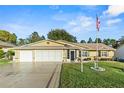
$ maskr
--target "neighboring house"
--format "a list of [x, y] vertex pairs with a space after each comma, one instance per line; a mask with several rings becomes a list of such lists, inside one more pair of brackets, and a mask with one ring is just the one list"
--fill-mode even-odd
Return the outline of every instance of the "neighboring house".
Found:
[[0, 40], [0, 49], [3, 49], [5, 53], [6, 52], [9, 51], [7, 50], [14, 47], [16, 46], [10, 43], [4, 42]]
[[124, 61], [124, 44], [122, 45], [116, 49], [114, 57], [114, 60], [123, 61]]
[[[63, 40], [56, 40], [58, 41], [52, 40], [44, 40], [40, 41], [33, 43], [14, 48], [15, 50], [15, 61], [20, 62], [75, 62], [73, 61], [77, 62], [83, 60], [89, 59], [90, 60], [94, 60], [96, 56], [96, 44], [84, 44], [68, 42]], [[113, 59], [111, 58], [115, 55], [114, 54], [115, 49], [112, 48], [103, 44], [99, 44], [99, 58], [102, 59]]]

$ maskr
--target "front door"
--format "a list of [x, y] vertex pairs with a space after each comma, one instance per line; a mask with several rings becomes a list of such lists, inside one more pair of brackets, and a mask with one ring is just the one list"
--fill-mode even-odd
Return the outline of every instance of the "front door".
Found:
[[74, 51], [71, 51], [71, 61], [74, 61], [74, 57], [75, 57]]

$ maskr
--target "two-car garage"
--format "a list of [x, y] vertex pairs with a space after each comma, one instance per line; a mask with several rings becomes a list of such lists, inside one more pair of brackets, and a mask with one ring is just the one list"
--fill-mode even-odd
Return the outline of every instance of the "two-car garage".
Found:
[[62, 62], [63, 58], [63, 54], [62, 50], [21, 50], [20, 53], [20, 57], [19, 55], [20, 59], [19, 57], [20, 61], [21, 62], [34, 62], [32, 61], [39, 62]]

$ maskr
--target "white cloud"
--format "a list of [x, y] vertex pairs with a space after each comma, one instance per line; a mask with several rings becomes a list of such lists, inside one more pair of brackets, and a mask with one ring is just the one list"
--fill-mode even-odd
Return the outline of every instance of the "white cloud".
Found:
[[111, 19], [107, 21], [107, 25], [110, 25], [108, 26], [115, 24], [116, 24], [122, 21], [121, 19]]
[[94, 27], [94, 22], [95, 22], [92, 17], [84, 16], [79, 16], [74, 19], [68, 22], [67, 25], [68, 28], [75, 32], [84, 31], [91, 31]]
[[71, 26], [76, 26], [78, 24], [74, 21], [70, 21], [68, 24]]
[[108, 10], [104, 11], [103, 14], [107, 14], [111, 16], [117, 16], [123, 13], [124, 13], [124, 6], [120, 5], [121, 6], [117, 5], [112, 5], [108, 7]]
[[[30, 26], [31, 25], [17, 24], [17, 23], [7, 23], [7, 24], [1, 24], [3, 26], [1, 28], [10, 32], [12, 32], [15, 33], [18, 36], [19, 39], [21, 37], [21, 38], [24, 38], [31, 34], [31, 31], [34, 31], [34, 26]], [[24, 33], [24, 34], [21, 33]], [[25, 34], [25, 35], [24, 35]]]
[[82, 27], [86, 28], [91, 26], [93, 23], [93, 19], [90, 17], [85, 16], [81, 16], [80, 18], [79, 16], [79, 20], [80, 22]]

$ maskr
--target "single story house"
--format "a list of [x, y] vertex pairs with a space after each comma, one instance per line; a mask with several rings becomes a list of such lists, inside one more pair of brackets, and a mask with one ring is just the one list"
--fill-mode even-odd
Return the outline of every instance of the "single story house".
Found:
[[[18, 47], [16, 47], [14, 48], [15, 52], [15, 61], [20, 62], [77, 62], [83, 60], [89, 59], [90, 60], [94, 60], [96, 56], [96, 45], [95, 43], [89, 44], [74, 43], [62, 40], [43, 40], [34, 43], [28, 44]], [[99, 59], [112, 59], [112, 58], [114, 55], [115, 49], [112, 48], [103, 44], [99, 43]]]
[[4, 52], [6, 52], [10, 49], [16, 46], [10, 43], [6, 42], [0, 40], [0, 49], [4, 50]]
[[116, 49], [114, 57], [114, 60], [123, 61], [124, 61], [124, 44], [120, 46]]

